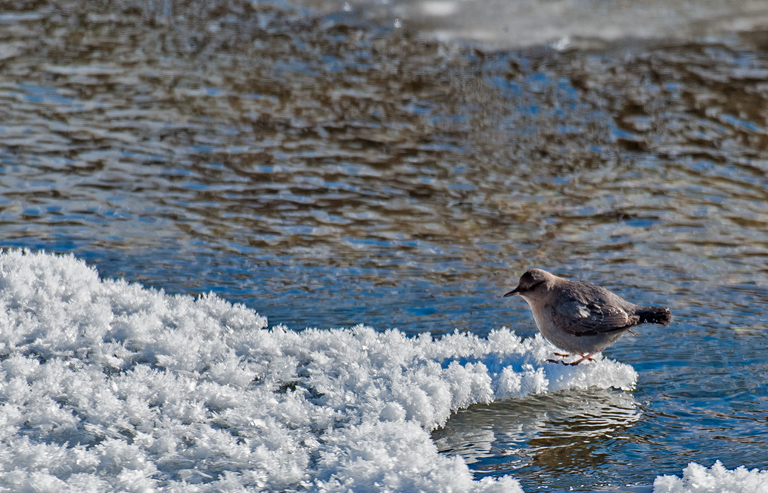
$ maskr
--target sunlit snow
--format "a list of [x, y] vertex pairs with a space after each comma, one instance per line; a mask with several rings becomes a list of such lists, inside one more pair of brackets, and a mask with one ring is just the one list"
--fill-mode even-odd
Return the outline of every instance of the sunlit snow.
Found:
[[757, 469], [749, 470], [743, 466], [730, 470], [726, 469], [718, 460], [710, 469], [694, 463], [689, 464], [683, 472], [683, 478], [669, 475], [656, 478], [654, 485], [654, 493], [768, 493], [768, 471], [761, 471]]
[[100, 280], [96, 271], [73, 257], [11, 251], [0, 255], [0, 489], [40, 491], [249, 491], [272, 490], [358, 491], [521, 491], [513, 478], [477, 481], [461, 458], [439, 454], [428, 432], [444, 424], [453, 411], [475, 403], [566, 389], [594, 387], [632, 389], [638, 376], [630, 366], [605, 359], [574, 367], [545, 362], [553, 348], [540, 337], [523, 340], [507, 329], [495, 331], [487, 339], [458, 333], [435, 340], [428, 333], [412, 339], [397, 331], [378, 332], [363, 325], [347, 329], [291, 331], [281, 327], [268, 328], [266, 319], [246, 307], [212, 296], [172, 296], [120, 280]]

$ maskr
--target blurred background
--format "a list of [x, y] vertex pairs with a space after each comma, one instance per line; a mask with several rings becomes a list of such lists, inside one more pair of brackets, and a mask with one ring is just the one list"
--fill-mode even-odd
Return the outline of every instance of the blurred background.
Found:
[[514, 473], [528, 490], [554, 484], [588, 491], [650, 482], [657, 473], [677, 473], [691, 460], [768, 468], [766, 441], [768, 361], [765, 308], [768, 297], [768, 3], [760, 1], [600, 1], [596, 0], [284, 2], [209, 0], [29, 1], [0, 2], [0, 234], [2, 245], [76, 254], [106, 277], [119, 277], [170, 292], [196, 295], [212, 291], [292, 329], [341, 327], [362, 323], [383, 330], [396, 327], [409, 334], [469, 331], [482, 336], [504, 325], [527, 337], [537, 332], [525, 303], [501, 298], [532, 265], [600, 284], [637, 303], [670, 306], [676, 321], [669, 329], [650, 327], [608, 349], [607, 356], [632, 365], [640, 374], [637, 392], [558, 397], [522, 414], [515, 402], [468, 410], [435, 437], [443, 452], [463, 454], [480, 475]]
[[422, 39], [457, 40], [479, 44], [488, 48], [505, 49], [549, 45], [557, 49], [606, 47], [615, 42], [630, 43], [642, 40], [680, 40], [726, 36], [734, 32], [765, 28], [768, 23], [768, 4], [760, 0], [556, 0], [440, 0], [410, 1], [406, 0], [318, 1], [307, 0], [295, 4], [310, 6], [316, 11], [328, 14], [341, 10], [353, 14], [356, 18], [379, 24], [390, 22], [404, 24], [418, 33]]

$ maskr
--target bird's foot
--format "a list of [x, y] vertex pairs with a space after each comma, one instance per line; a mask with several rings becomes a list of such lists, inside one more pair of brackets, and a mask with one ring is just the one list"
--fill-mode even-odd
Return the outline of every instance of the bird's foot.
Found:
[[575, 361], [576, 362], [567, 363], [567, 365], [574, 366], [578, 365], [582, 362], [586, 360], [587, 361], [595, 361], [592, 357], [592, 353], [586, 353], [588, 354], [583, 354], [579, 360]]
[[[595, 361], [592, 357], [594, 353], [576, 354], [560, 353], [556, 352], [552, 353], [563, 358], [558, 360], [550, 359], [546, 360], [547, 362], [554, 363], [560, 363], [567, 366], [575, 366], [585, 361]], [[580, 358], [576, 361], [569, 363], [565, 361], [565, 358], [569, 358], [573, 356], [576, 356]]]
[[564, 364], [568, 364], [563, 361], [564, 358], [567, 358], [571, 356], [571, 354], [567, 353], [554, 352], [553, 354], [556, 356], [560, 357], [562, 359], [548, 359], [545, 361], [552, 363], [560, 363]]

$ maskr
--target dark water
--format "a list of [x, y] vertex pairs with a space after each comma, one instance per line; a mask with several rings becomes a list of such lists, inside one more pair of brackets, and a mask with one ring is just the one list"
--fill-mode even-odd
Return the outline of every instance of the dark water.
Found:
[[768, 32], [748, 32], [710, 41], [623, 43], [597, 51], [557, 51], [544, 47], [485, 52], [459, 43], [425, 41], [406, 29], [386, 29], [338, 14], [315, 17], [306, 11], [244, 2], [125, 2], [31, 2], [4, 5], [0, 17], [0, 236], [3, 246], [71, 252], [97, 267], [104, 277], [121, 277], [176, 293], [216, 292], [292, 328], [366, 325], [439, 335], [461, 329], [481, 334], [505, 325], [526, 336], [536, 332], [525, 303], [500, 297], [529, 265], [602, 284], [637, 303], [670, 305], [676, 321], [667, 329], [650, 327], [608, 349], [607, 356], [631, 365], [640, 373], [637, 391], [566, 394], [472, 407], [433, 435], [441, 451], [463, 455], [479, 476], [512, 473], [527, 489], [596, 491], [649, 485], [658, 473], [678, 473], [689, 462], [768, 468], [768, 150]]

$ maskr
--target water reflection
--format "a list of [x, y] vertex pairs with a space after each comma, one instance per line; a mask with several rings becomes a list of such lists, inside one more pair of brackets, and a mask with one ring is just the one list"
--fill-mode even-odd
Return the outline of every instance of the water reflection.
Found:
[[586, 483], [610, 484], [622, 486], [627, 483], [624, 473], [617, 474], [611, 470], [619, 464], [624, 471], [621, 456], [614, 451], [630, 438], [626, 431], [641, 418], [641, 411], [631, 394], [615, 391], [579, 391], [475, 406], [458, 412], [444, 428], [434, 432], [433, 437], [441, 451], [463, 456], [479, 476], [514, 473], [523, 483], [524, 488], [545, 483], [566, 490], [571, 486], [582, 487]]
[[[5, 244], [76, 252], [101, 266], [105, 276], [120, 275], [174, 292], [220, 291], [291, 327], [367, 324], [438, 333], [464, 328], [481, 333], [506, 324], [533, 331], [527, 314], [497, 299], [526, 266], [538, 265], [568, 276], [585, 277], [641, 302], [669, 301], [680, 320], [708, 326], [766, 328], [759, 303], [766, 298], [768, 246], [765, 116], [768, 65], [760, 54], [765, 38], [759, 32], [743, 34], [741, 45], [716, 42], [599, 52], [487, 51], [416, 40], [407, 33], [382, 31], [329, 18], [304, 17], [266, 4], [193, 2], [168, 2], [169, 13], [139, 2], [91, 5], [75, 3], [57, 13], [34, 5], [18, 17], [9, 35], [22, 55], [5, 58], [1, 78], [0, 220]], [[331, 299], [333, 309], [317, 311]]]

